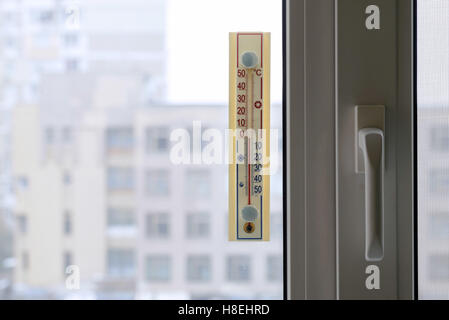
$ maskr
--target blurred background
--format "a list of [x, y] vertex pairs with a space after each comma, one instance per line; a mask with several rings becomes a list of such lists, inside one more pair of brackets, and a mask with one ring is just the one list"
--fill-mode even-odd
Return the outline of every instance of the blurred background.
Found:
[[418, 131], [418, 255], [419, 299], [449, 299], [449, 0], [417, 0], [417, 88], [418, 99], [417, 103]]
[[272, 128], [279, 129], [279, 147], [282, 143], [282, 5], [281, 1], [133, 0], [0, 0], [0, 299], [281, 299], [283, 290], [282, 267], [282, 169], [272, 176], [271, 199], [271, 242], [227, 242], [227, 165], [172, 165], [169, 159], [171, 131], [179, 127], [191, 131], [193, 121], [201, 121], [202, 129], [215, 128], [223, 130], [227, 127], [228, 74], [228, 31], [270, 31], [272, 36]]
[[[271, 241], [267, 243], [232, 243], [227, 241], [227, 165], [172, 165], [169, 160], [171, 130], [181, 128], [191, 131], [193, 121], [201, 121], [203, 128], [227, 128], [228, 65], [228, 31], [270, 31], [272, 36], [272, 128], [279, 128], [279, 144], [281, 148], [282, 56], [282, 1], [134, 0], [0, 0], [0, 299], [184, 299], [282, 298], [282, 169], [272, 177], [271, 198]], [[419, 296], [423, 299], [449, 299], [449, 2], [445, 0], [418, 0], [418, 160]]]

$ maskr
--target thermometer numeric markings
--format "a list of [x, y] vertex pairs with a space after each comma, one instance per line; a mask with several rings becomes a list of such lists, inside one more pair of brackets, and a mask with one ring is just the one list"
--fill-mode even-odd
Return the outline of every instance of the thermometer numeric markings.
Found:
[[[230, 230], [230, 238], [235, 239], [267, 240], [269, 236], [264, 232], [267, 216], [269, 208], [268, 195], [269, 187], [265, 188], [270, 179], [263, 176], [265, 144], [265, 125], [269, 126], [269, 108], [264, 113], [265, 103], [269, 106], [269, 91], [263, 92], [264, 88], [268, 90], [270, 71], [269, 54], [269, 33], [230, 33], [230, 58], [233, 62], [230, 66], [231, 77], [230, 94], [231, 99], [230, 106], [230, 118], [234, 122], [230, 127], [238, 132], [235, 136], [237, 157], [238, 161], [232, 169], [235, 179], [230, 187], [230, 194], [234, 193], [236, 197], [230, 196], [230, 207], [232, 218], [236, 217], [234, 226], [231, 218], [230, 226], [235, 230], [235, 236]], [[269, 58], [264, 61], [265, 56]]]

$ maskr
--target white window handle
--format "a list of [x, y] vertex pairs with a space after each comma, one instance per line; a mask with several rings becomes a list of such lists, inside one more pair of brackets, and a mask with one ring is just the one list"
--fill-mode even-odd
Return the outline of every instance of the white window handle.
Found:
[[385, 148], [384, 133], [381, 129], [375, 128], [363, 128], [358, 131], [359, 147], [362, 151], [364, 163], [365, 187], [365, 256], [367, 261], [379, 261], [383, 259], [384, 255], [384, 231], [383, 233], [384, 197]]

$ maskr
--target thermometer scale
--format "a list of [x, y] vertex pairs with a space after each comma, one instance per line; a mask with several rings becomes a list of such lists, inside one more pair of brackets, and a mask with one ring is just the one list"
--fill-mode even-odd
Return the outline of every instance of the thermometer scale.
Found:
[[231, 162], [229, 166], [229, 240], [269, 240], [269, 174], [269, 164], [267, 160], [269, 156], [270, 94], [270, 33], [252, 32], [243, 33], [230, 33], [230, 62], [229, 127], [232, 133], [230, 140], [230, 150]]

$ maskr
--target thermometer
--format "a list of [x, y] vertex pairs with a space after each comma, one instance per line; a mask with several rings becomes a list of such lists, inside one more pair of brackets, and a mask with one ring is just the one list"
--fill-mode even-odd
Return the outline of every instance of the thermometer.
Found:
[[269, 164], [267, 160], [269, 156], [270, 100], [270, 33], [252, 32], [241, 32], [229, 34], [230, 44], [229, 91], [229, 128], [231, 133], [230, 140], [229, 191], [229, 240], [269, 240], [269, 197]]

